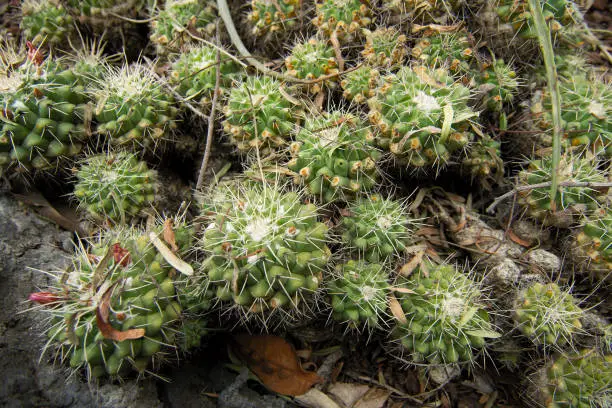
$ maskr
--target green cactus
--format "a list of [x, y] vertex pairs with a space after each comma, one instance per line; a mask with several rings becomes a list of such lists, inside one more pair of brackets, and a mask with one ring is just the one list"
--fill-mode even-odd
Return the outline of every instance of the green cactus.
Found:
[[542, 284], [535, 283], [519, 292], [514, 304], [513, 320], [522, 334], [529, 338], [536, 345], [559, 346], [572, 342], [572, 336], [582, 328], [581, 319], [583, 312], [577, 305], [577, 300], [568, 292], [563, 290], [555, 283]]
[[411, 238], [413, 223], [409, 220], [404, 203], [395, 200], [382, 198], [380, 195], [374, 194], [367, 197], [359, 198], [355, 203], [349, 203], [348, 214], [342, 217], [342, 226], [343, 230], [342, 241], [344, 245], [357, 251], [359, 255], [369, 262], [382, 263], [400, 256], [404, 251]]
[[288, 30], [296, 25], [297, 15], [301, 6], [301, 0], [251, 0], [251, 10], [247, 17], [253, 26], [252, 32], [255, 36], [260, 37], [269, 34], [276, 34]]
[[480, 73], [475, 75], [478, 86], [478, 91], [481, 96], [482, 105], [488, 110], [494, 112], [501, 112], [504, 106], [512, 103], [519, 87], [519, 83], [515, 71], [505, 63], [503, 59], [495, 59], [491, 62], [483, 62], [480, 66]]
[[[307, 41], [294, 45], [291, 53], [285, 60], [288, 75], [296, 78], [308, 80], [314, 80], [326, 76], [334, 75], [338, 73], [337, 63], [333, 48], [327, 45], [324, 41], [320, 41], [315, 38], [312, 38]], [[324, 87], [333, 88], [337, 79], [333, 77], [314, 84], [304, 86], [308, 92], [315, 94], [319, 93]]]
[[368, 101], [370, 109], [369, 117], [371, 122], [379, 128], [380, 132], [377, 142], [380, 147], [391, 152], [398, 161], [416, 167], [437, 165], [442, 166], [446, 164], [453, 153], [467, 146], [473, 137], [472, 128], [475, 124], [472, 120], [479, 115], [466, 105], [470, 95], [470, 90], [452, 79], [444, 69], [432, 71], [424, 67], [404, 67], [397, 74], [385, 77], [385, 84], [376, 90], [376, 96]]
[[350, 260], [336, 267], [336, 277], [328, 284], [327, 292], [331, 299], [333, 319], [347, 324], [349, 329], [360, 330], [364, 328], [370, 330], [380, 327], [388, 313], [388, 303], [387, 296], [390, 286], [388, 282], [389, 276], [388, 270], [380, 264], [371, 264], [361, 261]]
[[0, 104], [0, 171], [10, 167], [18, 171], [39, 170], [57, 170], [63, 159], [77, 155], [90, 135], [87, 128], [91, 110], [88, 97], [82, 79], [71, 69], [67, 69], [58, 61], [49, 59], [43, 60], [42, 55], [35, 48], [31, 48], [31, 59], [14, 69], [6, 69], [2, 74]]
[[[172, 63], [172, 68], [170, 74], [170, 83], [175, 86], [176, 91], [185, 98], [191, 101], [199, 101], [199, 105], [203, 107], [208, 107], [211, 103], [216, 82], [216, 71], [217, 51], [214, 47], [207, 45], [203, 45], [199, 47], [189, 49], [188, 52], [181, 53], [177, 59]], [[232, 82], [240, 79], [242, 72], [238, 64], [221, 53], [220, 58], [220, 77], [219, 92], [223, 95], [231, 89]]]
[[[196, 340], [185, 336], [190, 334], [182, 330], [183, 322], [193, 323], [184, 312], [179, 291], [182, 278], [160, 251], [158, 245], [164, 246], [168, 254], [172, 251], [157, 237], [158, 244], [152, 244], [152, 239], [149, 235], [136, 230], [114, 230], [106, 233], [104, 238], [92, 243], [91, 252], [87, 253], [83, 246], [74, 257], [72, 270], [69, 274], [59, 273], [57, 285], [46, 292], [30, 294], [30, 300], [43, 304], [42, 311], [50, 316], [51, 325], [46, 332], [48, 339], [47, 346], [59, 349], [56, 355], [76, 370], [85, 369], [89, 380], [103, 377], [120, 378], [134, 371], [143, 374], [156, 371], [161, 362], [176, 354], [180, 344], [197, 344]], [[175, 244], [181, 254], [190, 247], [192, 232], [190, 228], [174, 229]]]
[[395, 14], [404, 14], [409, 13], [412, 21], [419, 23], [435, 23], [448, 24], [452, 23], [455, 18], [454, 13], [458, 12], [465, 2], [461, 0], [382, 0], [382, 8]]
[[339, 41], [348, 42], [361, 35], [361, 29], [370, 26], [372, 10], [364, 3], [360, 0], [317, 0], [316, 5], [316, 16], [312, 21], [319, 31], [328, 37], [336, 36]]
[[472, 182], [476, 181], [486, 189], [491, 190], [491, 183], [497, 183], [503, 178], [504, 168], [504, 164], [501, 158], [501, 143], [487, 135], [484, 135], [471, 145], [469, 151], [461, 162], [461, 169], [463, 174], [469, 174]]
[[420, 63], [433, 69], [438, 68], [446, 68], [454, 75], [464, 75], [470, 72], [474, 53], [467, 35], [466, 31], [450, 32], [439, 32], [432, 30], [425, 30], [424, 37], [420, 39], [412, 49], [412, 56], [417, 59]]
[[364, 65], [343, 75], [343, 79], [340, 83], [343, 90], [343, 97], [358, 104], [364, 103], [375, 94], [375, 89], [379, 86], [380, 78], [380, 74], [378, 70]]
[[114, 223], [125, 224], [129, 219], [138, 215], [146, 207], [154, 201], [157, 188], [157, 175], [155, 171], [149, 170], [145, 162], [139, 161], [134, 154], [122, 152], [90, 156], [85, 159], [76, 174], [77, 182], [74, 193], [80, 208], [95, 220], [109, 220]]
[[233, 144], [237, 147], [240, 152], [248, 152], [255, 149], [259, 149], [260, 153], [264, 155], [274, 149], [285, 146], [292, 130], [299, 124], [301, 113], [292, 102], [285, 97], [286, 91], [281, 90], [282, 84], [276, 79], [266, 76], [256, 77], [252, 76], [233, 87], [228, 98], [227, 104], [224, 109], [224, 114], [226, 119], [223, 123], [224, 129]]
[[145, 4], [145, 0], [67, 0], [66, 2], [72, 14], [76, 16], [80, 23], [89, 24], [96, 28], [104, 29], [110, 27], [109, 22], [121, 24], [125, 21], [120, 17], [134, 17], [140, 10], [144, 9]]
[[95, 114], [98, 124], [97, 130], [100, 134], [108, 136], [111, 145], [131, 148], [140, 151], [153, 151], [157, 149], [158, 144], [169, 138], [169, 130], [175, 127], [174, 119], [177, 113], [172, 96], [167, 92], [149, 69], [142, 65], [135, 64], [118, 68], [109, 67], [102, 80], [93, 91], [97, 103]]
[[22, 19], [20, 24], [24, 38], [31, 41], [36, 47], [45, 46], [54, 47], [66, 44], [67, 39], [73, 34], [74, 30], [73, 20], [61, 3], [57, 0], [27, 0], [22, 3]]
[[612, 210], [608, 209], [599, 210], [598, 213], [588, 218], [582, 230], [576, 235], [575, 239], [572, 243], [571, 247], [576, 263], [583, 269], [588, 271], [599, 280], [612, 279]]
[[554, 360], [537, 370], [530, 378], [530, 383], [528, 389], [528, 395], [532, 402], [547, 408], [569, 407], [584, 408], [604, 408], [612, 405], [612, 355], [600, 355], [594, 350], [585, 349], [579, 352], [558, 355]]
[[216, 28], [215, 23], [218, 17], [216, 7], [214, 1], [183, 0], [166, 0], [164, 9], [159, 11], [155, 18], [151, 23], [152, 31], [151, 29], [150, 39], [156, 46], [158, 54], [166, 54], [170, 52], [178, 52], [184, 49], [185, 45], [195, 42], [192, 36], [193, 34], [202, 38], [210, 38], [214, 36]]
[[[606, 192], [601, 189], [585, 186], [568, 186], [560, 188], [554, 199], [550, 195], [550, 187], [535, 188], [519, 192], [517, 201], [524, 208], [526, 215], [539, 220], [546, 225], [561, 227], [568, 227], [577, 220], [576, 216], [581, 212], [587, 213], [596, 209], [605, 198]], [[558, 165], [558, 182], [576, 182], [580, 183], [589, 182], [602, 183], [606, 181], [605, 175], [595, 167], [591, 160], [584, 158], [572, 157], [563, 155]], [[546, 157], [542, 159], [530, 161], [527, 168], [518, 174], [518, 186], [527, 186], [551, 181], [553, 162], [552, 157]]]
[[321, 115], [306, 119], [306, 125], [296, 135], [296, 141], [291, 144], [290, 149], [292, 158], [286, 166], [296, 173], [294, 180], [296, 184], [302, 184], [306, 185], [310, 194], [320, 197], [323, 201], [328, 202], [354, 195], [360, 192], [372, 190], [378, 177], [377, 161], [380, 157], [380, 152], [372, 145], [374, 137], [371, 130], [363, 122], [360, 118], [351, 114], [335, 111], [328, 114]]
[[422, 266], [397, 287], [407, 289], [405, 293], [397, 290], [398, 300], [405, 315], [404, 319], [398, 319], [393, 335], [400, 342], [403, 352], [408, 352], [402, 358], [415, 363], [447, 364], [461, 362], [474, 362], [473, 348], [480, 349], [484, 347], [487, 338], [497, 338], [502, 336], [494, 330], [484, 305], [482, 292], [479, 283], [474, 281], [469, 275], [450, 265], [434, 265], [428, 262], [426, 267]]
[[364, 48], [361, 54], [364, 58], [367, 65], [378, 67], [395, 67], [403, 64], [406, 57], [406, 53], [407, 37], [394, 28], [390, 27], [388, 28], [379, 28], [374, 31], [364, 30], [366, 41]]
[[267, 327], [277, 317], [275, 324], [286, 324], [294, 322], [299, 315], [311, 311], [314, 299], [322, 282], [323, 272], [332, 253], [327, 246], [327, 225], [317, 221], [317, 207], [313, 204], [302, 204], [302, 197], [296, 192], [283, 193], [281, 186], [246, 182], [217, 186], [211, 193], [210, 197], [203, 200], [202, 214], [210, 224], [206, 227], [200, 247], [210, 256], [203, 263], [203, 270], [208, 276], [210, 283], [216, 290], [216, 296], [219, 301], [230, 302], [242, 315], [245, 320], [257, 319]]

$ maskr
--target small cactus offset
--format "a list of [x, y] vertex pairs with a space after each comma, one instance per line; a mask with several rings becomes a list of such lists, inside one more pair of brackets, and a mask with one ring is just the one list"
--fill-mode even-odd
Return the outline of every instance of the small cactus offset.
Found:
[[400, 201], [384, 198], [377, 194], [373, 194], [368, 197], [359, 198], [356, 202], [350, 203], [348, 207], [348, 214], [342, 218], [342, 226], [343, 230], [342, 239], [343, 244], [355, 251], [368, 262], [382, 263], [397, 257], [401, 256], [411, 239], [412, 232], [411, 228], [413, 223], [409, 219], [404, 203]]
[[307, 118], [305, 127], [299, 131], [290, 147], [292, 158], [286, 166], [296, 173], [294, 180], [296, 184], [303, 184], [307, 186], [309, 193], [320, 198], [324, 202], [346, 199], [360, 192], [372, 190], [378, 177], [378, 171], [376, 163], [381, 154], [372, 144], [374, 137], [371, 130], [360, 118], [349, 113], [335, 111], [328, 114]]
[[[567, 227], [576, 222], [578, 213], [589, 213], [596, 209], [605, 199], [606, 191], [588, 186], [561, 186], [554, 199], [550, 195], [550, 187], [535, 188], [523, 191], [518, 194], [518, 203], [525, 209], [525, 214], [540, 221], [546, 225], [561, 227]], [[597, 169], [589, 159], [565, 155], [561, 158], [558, 168], [558, 179], [560, 183], [566, 182], [589, 183], [605, 182], [606, 178], [603, 172]], [[553, 163], [552, 158], [546, 157], [542, 159], [530, 161], [527, 168], [518, 174], [518, 186], [525, 186], [550, 182]]]
[[585, 224], [582, 229], [571, 242], [571, 252], [575, 262], [580, 268], [589, 272], [599, 280], [612, 280], [612, 210], [608, 209], [601, 209], [586, 220]]
[[406, 58], [407, 49], [406, 51], [407, 40], [406, 36], [394, 28], [380, 28], [374, 31], [364, 30], [366, 41], [364, 48], [361, 54], [364, 58], [367, 65], [378, 67], [387, 67], [391, 68], [403, 64]]
[[379, 264], [371, 264], [361, 261], [350, 260], [336, 267], [336, 277], [328, 284], [327, 291], [331, 299], [332, 311], [332, 319], [347, 324], [348, 328], [360, 331], [364, 329], [372, 330], [384, 324], [384, 319], [388, 314], [388, 302], [387, 297], [390, 286], [388, 282], [389, 272], [385, 267]]
[[572, 344], [572, 336], [582, 328], [581, 319], [583, 312], [577, 305], [577, 300], [568, 292], [562, 289], [555, 283], [545, 284], [535, 283], [519, 292], [514, 305], [513, 319], [521, 333], [527, 337], [536, 345], [553, 346], [561, 346], [568, 343]]
[[343, 79], [340, 83], [343, 90], [343, 96], [344, 98], [357, 104], [362, 104], [375, 95], [375, 89], [379, 86], [380, 78], [380, 74], [378, 70], [364, 65], [343, 75]]
[[398, 288], [407, 289], [406, 293], [397, 290], [398, 301], [405, 316], [400, 320], [394, 311], [397, 322], [392, 334], [400, 343], [402, 351], [401, 358], [411, 363], [447, 364], [461, 362], [474, 362], [474, 349], [480, 349], [484, 347], [488, 338], [497, 338], [501, 336], [494, 329], [484, 305], [482, 291], [479, 283], [473, 280], [469, 275], [449, 264], [435, 265], [428, 262], [426, 268], [422, 266], [404, 281], [398, 283]]
[[264, 155], [276, 149], [286, 146], [290, 134], [300, 122], [301, 112], [284, 95], [285, 91], [281, 90], [282, 85], [280, 81], [267, 76], [250, 76], [242, 82], [233, 87], [231, 91], [224, 109], [225, 120], [223, 124], [224, 130], [239, 152], [246, 153], [259, 149], [260, 153]]
[[292, 28], [296, 25], [297, 15], [300, 9], [301, 0], [251, 0], [251, 10], [247, 17], [253, 27], [252, 32], [255, 36], [260, 37], [269, 34], [274, 35]]
[[150, 36], [151, 40], [157, 47], [158, 54], [166, 54], [170, 52], [177, 52], [183, 50], [185, 45], [194, 42], [193, 37], [194, 34], [200, 37], [207, 38], [213, 37], [215, 33], [215, 22], [218, 17], [216, 7], [214, 1], [183, 0], [166, 0], [164, 9], [159, 11], [155, 18], [151, 23], [152, 28]]
[[62, 4], [57, 0], [27, 0], [22, 3], [22, 19], [20, 24], [24, 38], [30, 41], [37, 47], [54, 47], [66, 44], [66, 40], [71, 37], [75, 29], [72, 18]]
[[487, 190], [491, 190], [491, 183], [496, 184], [499, 180], [503, 178], [504, 164], [501, 158], [501, 143], [487, 135], [485, 135], [470, 145], [469, 151], [461, 162], [461, 169], [464, 174], [469, 174], [472, 182], [476, 181]]
[[384, 80], [384, 85], [377, 89], [375, 96], [367, 102], [370, 108], [369, 119], [380, 131], [380, 135], [377, 139], [377, 144], [385, 150], [389, 150], [397, 161], [412, 167], [445, 166], [452, 154], [468, 146], [473, 137], [472, 129], [473, 121], [479, 115], [466, 105], [470, 95], [469, 89], [452, 79], [445, 69], [432, 70], [418, 66], [413, 68], [404, 67], [395, 75], [389, 75]]
[[547, 408], [566, 407], [589, 408], [604, 408], [612, 405], [612, 355], [601, 355], [595, 350], [586, 349], [579, 352], [573, 352], [569, 354], [560, 354], [554, 360], [537, 370], [530, 378], [527, 396], [531, 402]]
[[[191, 101], [198, 101], [200, 106], [207, 108], [211, 103], [216, 83], [217, 55], [217, 49], [208, 45], [203, 45], [199, 47], [190, 48], [187, 52], [181, 53], [178, 58], [174, 60], [170, 73], [170, 82], [181, 96]], [[228, 93], [234, 80], [240, 79], [242, 73], [241, 69], [237, 63], [231, 59], [227, 58], [223, 53], [220, 53], [220, 77], [219, 92], [222, 94]]]
[[177, 113], [172, 96], [167, 92], [149, 69], [142, 65], [135, 64], [118, 68], [110, 67], [93, 93], [97, 102], [95, 113], [98, 124], [97, 130], [100, 134], [108, 136], [111, 145], [131, 148], [137, 151], [155, 151], [160, 143], [170, 138], [169, 131], [176, 126], [174, 120]]
[[306, 85], [305, 87], [310, 93], [317, 94], [325, 87], [333, 87], [337, 79], [333, 75], [338, 73], [337, 63], [333, 48], [327, 45], [325, 41], [321, 41], [315, 38], [308, 39], [308, 41], [294, 45], [291, 53], [285, 60], [288, 75], [301, 79], [310, 80], [315, 80], [324, 77], [332, 76], [325, 80], [317, 83]]
[[516, 72], [501, 59], [494, 59], [493, 61], [480, 63], [480, 73], [475, 75], [483, 107], [492, 112], [502, 112], [504, 107], [512, 103], [519, 87], [519, 82], [517, 78]]
[[290, 324], [311, 311], [331, 253], [327, 245], [327, 225], [317, 221], [317, 207], [313, 204], [302, 204], [302, 197], [296, 192], [283, 193], [279, 185], [259, 184], [245, 181], [239, 184], [218, 186], [210, 199], [203, 198], [203, 215], [208, 223], [200, 247], [210, 256], [203, 262], [203, 269], [216, 293], [217, 299], [234, 305], [245, 320], [257, 319], [267, 328], [269, 324]]
[[81, 209], [94, 220], [125, 224], [131, 218], [139, 215], [143, 209], [150, 205], [154, 201], [157, 188], [157, 176], [155, 171], [149, 169], [144, 161], [139, 161], [135, 155], [127, 152], [117, 152], [92, 156], [85, 159], [76, 174], [77, 182], [74, 193]]
[[462, 31], [454, 32], [438, 32], [434, 30], [426, 30], [423, 36], [412, 49], [412, 56], [417, 59], [420, 63], [433, 69], [438, 68], [446, 68], [454, 75], [467, 75], [470, 71], [474, 53], [466, 32]]
[[360, 0], [317, 0], [316, 5], [316, 16], [313, 20], [313, 23], [323, 34], [329, 38], [336, 36], [338, 40], [346, 43], [357, 37], [361, 36], [361, 32], [362, 28], [367, 28], [371, 23], [372, 10], [366, 4]]

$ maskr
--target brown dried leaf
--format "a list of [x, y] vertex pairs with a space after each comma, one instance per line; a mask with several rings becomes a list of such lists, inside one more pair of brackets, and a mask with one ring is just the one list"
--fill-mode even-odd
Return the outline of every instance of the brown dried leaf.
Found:
[[387, 401], [391, 393], [388, 391], [381, 388], [371, 387], [365, 395], [360, 398], [351, 408], [382, 408]]
[[403, 324], [407, 324], [408, 322], [404, 312], [400, 304], [396, 298], [393, 294], [390, 294], [388, 300], [389, 298], [389, 306], [391, 310], [393, 315], [399, 322]]
[[412, 30], [413, 33], [417, 33], [424, 30], [430, 30], [439, 33], [443, 33], [456, 32], [462, 27], [461, 23], [454, 25], [446, 25], [432, 24], [424, 25], [414, 24]]
[[42, 194], [36, 191], [32, 191], [25, 194], [13, 194], [14, 197], [20, 201], [33, 208], [40, 216], [53, 222], [66, 230], [75, 232], [82, 236], [87, 236], [88, 232], [82, 229], [79, 224], [78, 217], [74, 212], [67, 208], [63, 209], [61, 213], [51, 204], [47, 200]]
[[140, 328], [138, 329], [132, 329], [125, 331], [120, 331], [112, 327], [112, 326], [108, 321], [110, 306], [110, 299], [114, 286], [113, 284], [102, 296], [96, 312], [96, 324], [104, 338], [120, 342], [126, 340], [142, 338], [145, 334], [145, 329]]
[[531, 243], [519, 237], [514, 233], [512, 229], [510, 229], [507, 231], [509, 239], [511, 240], [515, 243], [523, 247], [528, 248], [531, 246]]
[[406, 294], [416, 294], [416, 292], [412, 290], [406, 288], [402, 288], [399, 287], [395, 288], [390, 289], [394, 292]]
[[175, 234], [173, 230], [173, 222], [172, 218], [169, 218], [164, 221], [163, 228], [163, 238], [166, 243], [169, 244], [173, 252], [178, 252], [179, 249], [176, 242]]
[[412, 273], [421, 263], [425, 252], [423, 251], [419, 251], [421, 252], [416, 253], [414, 257], [408, 262], [402, 266], [399, 270], [399, 274], [405, 277], [409, 277]]
[[293, 347], [281, 337], [266, 335], [239, 335], [234, 337], [235, 343], [232, 350], [262, 382], [269, 389], [280, 394], [294, 396], [305, 394], [314, 385], [324, 380], [315, 373], [306, 371], [301, 367], [299, 360]]
[[153, 231], [149, 235], [150, 240], [163, 257], [170, 265], [183, 274], [188, 276], [192, 276], [194, 272], [193, 267], [175, 255], [157, 236]]

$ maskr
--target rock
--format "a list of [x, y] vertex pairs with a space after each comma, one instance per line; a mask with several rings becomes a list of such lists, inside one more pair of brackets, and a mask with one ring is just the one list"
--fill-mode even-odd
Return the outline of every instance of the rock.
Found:
[[530, 269], [535, 272], [542, 271], [548, 274], [554, 273], [559, 271], [561, 267], [562, 262], [558, 256], [546, 250], [542, 249], [535, 249], [527, 252], [525, 256], [526, 260], [530, 265]]

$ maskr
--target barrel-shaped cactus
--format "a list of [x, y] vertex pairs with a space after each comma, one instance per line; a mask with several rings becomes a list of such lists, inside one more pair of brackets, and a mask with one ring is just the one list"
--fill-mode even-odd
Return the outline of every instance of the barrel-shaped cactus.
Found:
[[372, 66], [390, 68], [397, 66], [402, 65], [406, 57], [407, 52], [406, 47], [407, 40], [406, 36], [393, 27], [387, 28], [379, 28], [374, 31], [364, 30], [365, 34], [366, 43], [362, 52], [366, 64]]
[[420, 66], [410, 68], [405, 66], [395, 75], [386, 76], [384, 85], [377, 89], [375, 96], [368, 101], [370, 109], [369, 117], [371, 122], [379, 128], [380, 132], [377, 142], [380, 147], [391, 152], [396, 160], [413, 167], [434, 166], [444, 166], [448, 161], [452, 154], [467, 146], [473, 137], [472, 129], [473, 121], [478, 115], [467, 104], [470, 94], [470, 90], [452, 79], [445, 69], [432, 70]]
[[22, 19], [20, 24], [24, 38], [30, 41], [37, 47], [43, 46], [54, 47], [61, 45], [65, 45], [75, 29], [72, 18], [68, 12], [60, 2], [56, 0], [27, 0], [22, 3]]
[[380, 73], [378, 70], [368, 66], [362, 66], [343, 75], [343, 78], [340, 83], [343, 90], [343, 97], [357, 104], [362, 104], [375, 94], [375, 90], [378, 86], [380, 81]]
[[438, 32], [431, 30], [427, 30], [423, 38], [420, 39], [412, 49], [412, 56], [422, 64], [431, 68], [446, 68], [454, 75], [465, 75], [470, 72], [470, 68], [474, 53], [466, 32], [462, 31], [454, 32]]
[[316, 94], [321, 91], [324, 87], [333, 87], [338, 78], [333, 76], [338, 73], [337, 63], [333, 48], [326, 43], [315, 38], [312, 38], [304, 42], [296, 44], [292, 49], [291, 53], [285, 60], [288, 75], [301, 79], [310, 80], [316, 80], [322, 77], [328, 78], [317, 83], [305, 85], [305, 88], [311, 93]]
[[352, 39], [361, 35], [361, 29], [370, 26], [372, 11], [368, 5], [360, 0], [318, 0], [316, 4], [316, 16], [313, 20], [313, 24], [325, 35], [328, 37], [336, 36], [338, 40], [346, 43]]
[[327, 287], [327, 293], [331, 299], [332, 315], [334, 320], [347, 324], [348, 328], [359, 330], [366, 329], [371, 330], [379, 327], [384, 324], [385, 318], [388, 314], [388, 302], [387, 297], [390, 286], [388, 282], [389, 278], [389, 270], [382, 265], [378, 264], [371, 264], [361, 261], [350, 260], [336, 267], [336, 275]]
[[216, 292], [216, 298], [222, 302], [230, 302], [246, 321], [253, 319], [263, 323], [266, 328], [271, 324], [291, 324], [298, 317], [310, 312], [323, 279], [323, 273], [331, 254], [327, 244], [327, 226], [317, 220], [317, 207], [313, 204], [303, 204], [300, 194], [293, 192], [283, 193], [279, 185], [270, 185], [245, 182], [219, 186], [207, 197], [203, 199], [202, 214], [208, 222], [200, 246], [208, 255], [202, 266]]
[[90, 217], [99, 221], [108, 221], [124, 224], [132, 218], [140, 214], [142, 210], [154, 201], [157, 188], [157, 175], [155, 171], [149, 169], [145, 162], [141, 161], [133, 154], [125, 152], [118, 152], [91, 156], [84, 160], [76, 174], [77, 182], [73, 193], [79, 203], [79, 207]]
[[363, 191], [370, 191], [374, 186], [378, 176], [378, 171], [376, 163], [380, 156], [379, 150], [373, 146], [373, 137], [372, 129], [368, 126], [357, 116], [339, 111], [335, 111], [325, 115], [319, 115], [305, 120], [306, 124], [296, 135], [296, 141], [291, 144], [290, 149], [292, 157], [287, 167], [296, 173], [294, 179], [296, 183], [306, 185], [310, 194], [318, 197], [326, 202], [345, 199]]
[[397, 323], [392, 335], [401, 343], [401, 357], [409, 362], [418, 363], [447, 364], [461, 362], [474, 362], [474, 350], [483, 348], [488, 338], [496, 338], [502, 336], [494, 330], [484, 303], [483, 294], [479, 283], [473, 280], [471, 276], [451, 265], [435, 265], [428, 263], [425, 267], [421, 266], [404, 282], [397, 285], [405, 291], [396, 291], [397, 299], [405, 316], [401, 319], [394, 313]]
[[278, 34], [291, 28], [296, 25], [297, 16], [300, 10], [301, 0], [251, 0], [251, 10], [247, 17], [252, 25], [252, 33], [259, 38], [267, 34], [272, 35]]
[[612, 210], [608, 209], [602, 209], [591, 215], [586, 221], [581, 231], [571, 241], [571, 252], [574, 262], [581, 269], [587, 271], [599, 280], [612, 279]]
[[367, 197], [363, 197], [349, 204], [347, 214], [342, 217], [342, 242], [369, 262], [382, 263], [401, 256], [411, 239], [412, 232], [411, 227], [416, 223], [410, 220], [403, 202], [388, 198], [384, 198], [377, 194], [373, 194]]
[[578, 306], [577, 301], [568, 291], [564, 290], [555, 283], [544, 284], [536, 282], [518, 293], [514, 303], [513, 319], [519, 331], [537, 345], [552, 346], [561, 346], [568, 343], [572, 343], [572, 336], [582, 328], [580, 320], [583, 314], [582, 309]]

